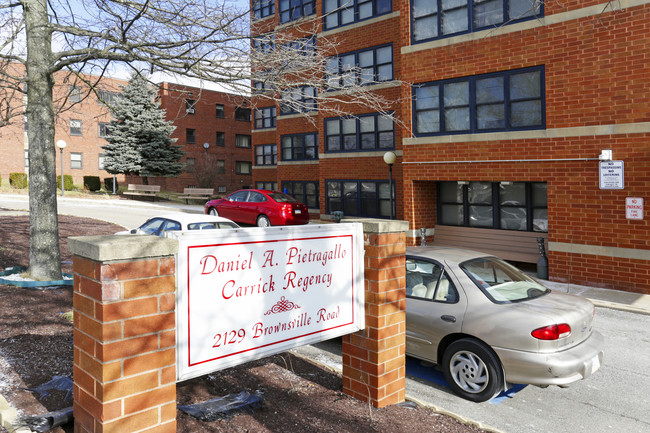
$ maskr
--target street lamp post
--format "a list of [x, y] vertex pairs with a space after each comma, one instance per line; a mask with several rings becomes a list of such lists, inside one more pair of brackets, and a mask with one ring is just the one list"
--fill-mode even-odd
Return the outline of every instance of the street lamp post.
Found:
[[393, 196], [392, 173], [392, 166], [396, 160], [396, 154], [391, 151], [387, 151], [383, 156], [384, 162], [388, 165], [389, 169], [389, 193], [390, 215], [390, 219], [394, 219], [394, 211]]
[[64, 182], [63, 161], [63, 150], [67, 145], [67, 143], [63, 140], [57, 140], [56, 145], [60, 150], [61, 171], [61, 191], [63, 197], [64, 195]]

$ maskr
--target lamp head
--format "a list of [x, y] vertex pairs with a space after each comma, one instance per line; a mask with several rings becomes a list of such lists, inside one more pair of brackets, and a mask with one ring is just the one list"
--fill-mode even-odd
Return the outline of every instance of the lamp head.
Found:
[[208, 150], [209, 146], [209, 143], [207, 142], [206, 141], [203, 145], [204, 149], [207, 150]]
[[396, 159], [396, 154], [390, 150], [383, 155], [384, 162], [389, 165], [391, 165], [395, 163]]
[[67, 145], [67, 143], [63, 140], [59, 140], [56, 142], [56, 146], [60, 149], [63, 150]]

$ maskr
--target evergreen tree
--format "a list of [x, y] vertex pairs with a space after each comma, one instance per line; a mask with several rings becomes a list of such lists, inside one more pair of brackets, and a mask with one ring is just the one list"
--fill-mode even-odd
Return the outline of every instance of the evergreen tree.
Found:
[[107, 138], [108, 144], [102, 147], [105, 151], [104, 167], [110, 173], [114, 174], [121, 173], [130, 175], [145, 176], [145, 182], [147, 176], [177, 176], [183, 172], [183, 164], [179, 161], [184, 154], [179, 146], [174, 145], [175, 140], [170, 137], [175, 128], [171, 122], [165, 120], [165, 114], [156, 100], [156, 91], [149, 86], [145, 78], [136, 73], [131, 78], [114, 107], [113, 114], [114, 118], [109, 129]]

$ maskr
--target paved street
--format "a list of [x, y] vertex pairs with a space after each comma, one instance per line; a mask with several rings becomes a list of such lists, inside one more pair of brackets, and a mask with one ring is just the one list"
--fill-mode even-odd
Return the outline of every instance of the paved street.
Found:
[[[598, 307], [594, 325], [606, 338], [605, 357], [602, 367], [589, 379], [576, 383], [565, 389], [554, 387], [544, 389], [528, 386], [509, 396], [480, 404], [470, 403], [450, 393], [444, 385], [432, 382], [441, 380], [432, 367], [418, 365], [418, 361], [410, 360], [407, 369], [407, 395], [416, 400], [475, 422], [484, 427], [510, 433], [574, 432], [607, 432], [644, 433], [650, 430], [650, 368], [650, 315]], [[201, 205], [186, 205], [118, 200], [87, 200], [59, 197], [59, 213], [102, 219], [131, 228], [139, 225], [150, 216], [171, 211], [202, 212]], [[299, 348], [294, 351], [340, 370], [340, 342], [334, 341]], [[27, 197], [0, 195], [0, 208], [27, 210]], [[600, 290], [622, 298], [636, 298], [632, 294]], [[628, 304], [632, 306], [640, 301], [632, 299]], [[645, 302], [647, 297], [636, 297]], [[586, 296], [592, 297], [590, 292], [584, 292]]]
[[[598, 308], [594, 325], [606, 338], [605, 355], [602, 367], [591, 377], [567, 388], [551, 387], [544, 389], [528, 386], [508, 397], [503, 397], [479, 404], [468, 402], [454, 395], [444, 386], [414, 377], [409, 363], [419, 363], [411, 359], [407, 364], [407, 395], [419, 401], [478, 423], [483, 427], [509, 433], [587, 432], [594, 433], [608, 432], [643, 433], [650, 431], [650, 392], [650, 369], [650, 316], [605, 308]], [[341, 369], [340, 342], [332, 341], [293, 350], [327, 365], [337, 370]], [[430, 380], [439, 380], [435, 370], [431, 368]]]

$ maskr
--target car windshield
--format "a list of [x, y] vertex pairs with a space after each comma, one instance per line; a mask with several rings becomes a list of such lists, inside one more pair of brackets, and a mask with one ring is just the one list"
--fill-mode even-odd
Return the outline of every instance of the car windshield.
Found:
[[284, 202], [299, 202], [296, 199], [286, 194], [277, 192], [273, 192], [275, 193], [268, 193], [269, 196], [274, 200], [281, 203]]
[[214, 229], [235, 228], [239, 228], [236, 224], [229, 222], [200, 222], [196, 223], [192, 223], [188, 224], [188, 230], [199, 230]]
[[550, 290], [540, 284], [530, 277], [511, 265], [495, 257], [485, 257], [467, 261], [460, 264], [460, 267], [474, 282], [490, 300], [496, 303], [508, 303], [525, 301], [531, 299], [537, 298], [550, 292]]

